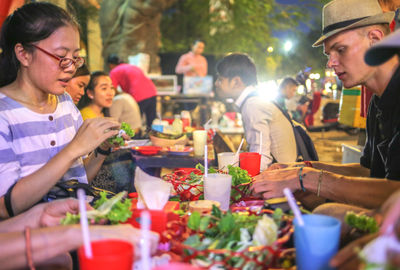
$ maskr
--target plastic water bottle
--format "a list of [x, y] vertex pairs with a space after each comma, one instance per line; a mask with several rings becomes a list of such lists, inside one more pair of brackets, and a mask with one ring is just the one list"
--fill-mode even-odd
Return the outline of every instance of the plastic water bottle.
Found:
[[174, 132], [174, 133], [178, 134], [182, 134], [183, 130], [183, 123], [181, 119], [181, 116], [177, 114], [173, 117], [175, 118], [172, 124], [172, 128]]

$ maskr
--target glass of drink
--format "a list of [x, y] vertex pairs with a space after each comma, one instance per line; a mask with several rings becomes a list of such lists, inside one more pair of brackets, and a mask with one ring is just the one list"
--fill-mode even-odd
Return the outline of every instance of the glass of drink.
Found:
[[261, 156], [259, 153], [253, 152], [242, 152], [244, 153], [240, 153], [240, 167], [248, 172], [251, 177], [255, 176], [259, 174], [260, 172]]
[[92, 251], [93, 257], [88, 259], [85, 254], [83, 246], [78, 249], [78, 254], [80, 269], [83, 270], [105, 270], [112, 269], [131, 270], [133, 265], [134, 251], [132, 244], [126, 241], [109, 239], [111, 240], [104, 240], [91, 242]]
[[195, 130], [193, 133], [194, 152], [194, 155], [197, 156], [204, 156], [204, 149], [207, 142], [207, 131], [205, 130]]
[[227, 174], [221, 174], [215, 173], [217, 174], [208, 174], [208, 176], [204, 178], [204, 198], [207, 200], [212, 200], [217, 201], [221, 204], [220, 209], [226, 212], [229, 208], [232, 179], [232, 176]]
[[218, 153], [218, 169], [224, 171], [224, 172], [228, 172], [228, 165], [235, 166], [233, 167], [238, 167], [239, 163], [239, 153], [237, 156], [236, 153], [230, 152], [221, 152], [223, 153]]

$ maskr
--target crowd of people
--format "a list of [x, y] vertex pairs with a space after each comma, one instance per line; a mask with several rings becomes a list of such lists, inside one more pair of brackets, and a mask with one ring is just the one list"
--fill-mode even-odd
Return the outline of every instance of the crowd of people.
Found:
[[[6, 268], [19, 268], [30, 264], [26, 256], [25, 243], [29, 232], [35, 265], [71, 264], [68, 252], [82, 245], [82, 238], [78, 226], [57, 226], [67, 212], [78, 213], [78, 204], [75, 199], [57, 200], [50, 203], [41, 203], [43, 198], [58, 181], [76, 179], [82, 183], [90, 183], [99, 171], [112, 146], [107, 139], [118, 134], [121, 121], [128, 123], [139, 133], [144, 115], [148, 129], [156, 117], [156, 87], [140, 68], [124, 63], [115, 54], [108, 57], [110, 73], [99, 71], [90, 73], [83, 58], [79, 56], [80, 46], [79, 25], [67, 11], [52, 4], [40, 2], [27, 4], [14, 11], [5, 21], [1, 29], [0, 44], [2, 51], [0, 55], [0, 205], [0, 264]], [[321, 213], [342, 219], [348, 210], [367, 213], [379, 210], [382, 216], [381, 235], [389, 230], [400, 235], [400, 131], [399, 110], [400, 94], [397, 88], [400, 81], [399, 53], [400, 49], [400, 31], [391, 34], [391, 25], [395, 16], [393, 2], [372, 0], [333, 0], [323, 7], [322, 35], [312, 46], [322, 46], [328, 58], [327, 66], [333, 69], [346, 89], [359, 85], [373, 93], [367, 116], [367, 139], [360, 162], [351, 164], [335, 164], [312, 160], [303, 160], [299, 153], [299, 141], [288, 113], [295, 117], [287, 102], [296, 92], [299, 82], [289, 76], [280, 83], [278, 97], [271, 102], [260, 98], [256, 67], [251, 57], [243, 53], [231, 53], [222, 58], [216, 65], [218, 75], [215, 85], [217, 95], [222, 98], [232, 98], [241, 114], [244, 125], [244, 133], [250, 152], [262, 152], [260, 174], [253, 179], [252, 192], [263, 199], [282, 197], [285, 186], [298, 194], [307, 192], [312, 200], [328, 199], [332, 203], [324, 203], [313, 209], [314, 213]], [[175, 71], [188, 76], [206, 76], [208, 63], [202, 54], [205, 44], [197, 39], [192, 45], [192, 50], [180, 58]], [[139, 243], [139, 231], [128, 225], [108, 226], [90, 226], [91, 239], [117, 238], [131, 241], [136, 247]], [[346, 246], [331, 262], [335, 267], [352, 267], [359, 262], [350, 248], [370, 238]], [[158, 234], [150, 234], [150, 244], [154, 252], [158, 241]]]

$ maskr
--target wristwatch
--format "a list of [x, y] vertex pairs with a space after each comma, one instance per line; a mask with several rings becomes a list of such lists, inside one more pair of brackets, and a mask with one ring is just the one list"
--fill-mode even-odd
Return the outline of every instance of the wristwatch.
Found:
[[97, 158], [97, 154], [102, 154], [100, 155], [108, 156], [111, 152], [111, 148], [107, 149], [109, 150], [104, 150], [99, 147], [98, 146], [95, 150], [95, 155]]

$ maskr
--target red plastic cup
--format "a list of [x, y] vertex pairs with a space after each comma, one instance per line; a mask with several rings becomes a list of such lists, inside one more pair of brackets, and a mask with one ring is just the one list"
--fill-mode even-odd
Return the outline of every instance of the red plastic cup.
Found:
[[[162, 237], [162, 233], [166, 230], [167, 218], [167, 214], [165, 211], [161, 210], [147, 210], [149, 212], [150, 216], [151, 223], [150, 230], [159, 233]], [[140, 228], [140, 222], [141, 212], [146, 209], [132, 209], [132, 217], [125, 222], [128, 223], [132, 225], [137, 228]]]
[[249, 174], [251, 177], [258, 175], [260, 172], [260, 168], [261, 156], [259, 153], [253, 152], [245, 152], [240, 154], [239, 158], [240, 162], [240, 168], [246, 170]]
[[166, 265], [158, 266], [152, 269], [155, 270], [201, 270], [201, 268], [199, 268], [190, 264], [184, 263], [174, 262]]
[[93, 258], [91, 259], [87, 258], [85, 254], [83, 246], [78, 249], [78, 254], [80, 269], [83, 270], [107, 270], [111, 269], [130, 270], [132, 269], [134, 254], [134, 249], [131, 243], [125, 241], [119, 240], [102, 240], [100, 241], [95, 241], [91, 243]]

